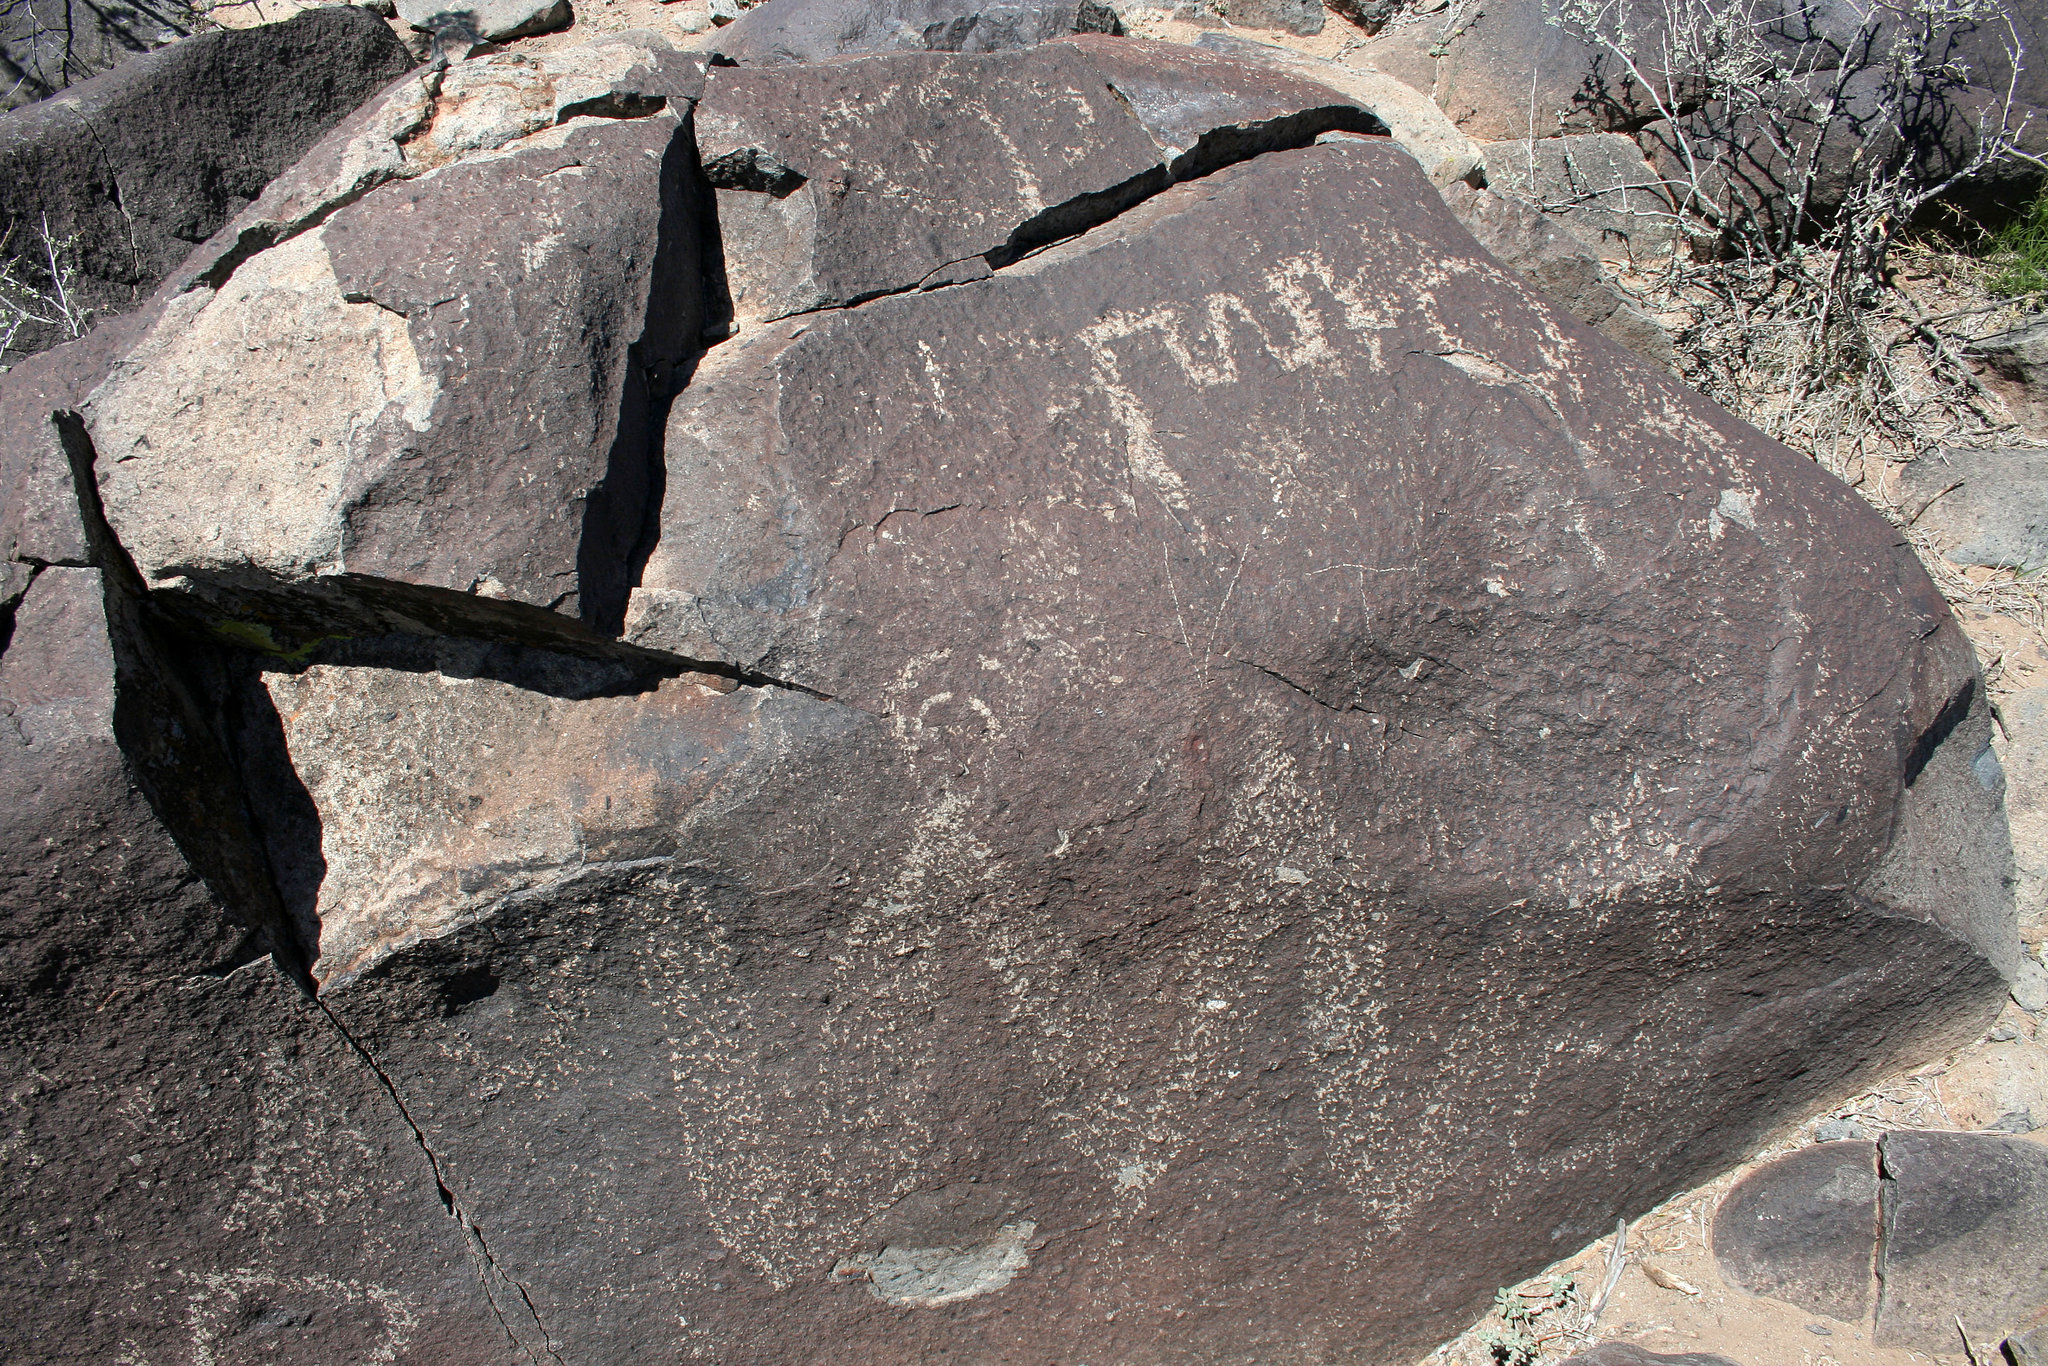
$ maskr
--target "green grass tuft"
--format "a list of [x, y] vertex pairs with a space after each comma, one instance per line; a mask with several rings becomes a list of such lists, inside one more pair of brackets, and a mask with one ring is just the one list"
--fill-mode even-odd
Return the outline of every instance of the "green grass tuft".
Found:
[[2048, 291], [2048, 186], [2042, 191], [2022, 214], [1993, 235], [1986, 255], [1995, 272], [1986, 283], [1992, 293], [2008, 296], [2018, 296]]

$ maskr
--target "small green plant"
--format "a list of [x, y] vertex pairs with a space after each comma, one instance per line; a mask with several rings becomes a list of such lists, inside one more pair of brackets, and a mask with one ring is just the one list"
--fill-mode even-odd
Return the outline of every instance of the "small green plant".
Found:
[[1577, 1298], [1576, 1278], [1563, 1275], [1551, 1277], [1547, 1283], [1537, 1288], [1502, 1288], [1497, 1294], [1492, 1313], [1499, 1323], [1489, 1323], [1479, 1331], [1479, 1338], [1501, 1366], [1535, 1366], [1542, 1358], [1544, 1344], [1563, 1335], [1568, 1327], [1560, 1321], [1543, 1322], [1543, 1315], [1556, 1313], [1561, 1321]]
[[1996, 271], [1986, 284], [1990, 292], [2011, 297], [2048, 291], [2048, 187], [2015, 219], [1992, 236], [1986, 256]]

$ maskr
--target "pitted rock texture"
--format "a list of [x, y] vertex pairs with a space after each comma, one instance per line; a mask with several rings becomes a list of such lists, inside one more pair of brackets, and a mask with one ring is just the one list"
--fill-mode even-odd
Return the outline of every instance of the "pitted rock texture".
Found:
[[1772, 1162], [1739, 1182], [1716, 1210], [1713, 1229], [1715, 1254], [1725, 1277], [1747, 1292], [1784, 1300], [1843, 1321], [1862, 1322], [1873, 1308], [1878, 1236], [1878, 1152], [1874, 1141], [1820, 1143]]
[[[427, 84], [392, 91], [164, 287], [161, 316], [82, 405], [52, 410], [89, 554], [139, 622], [130, 671], [175, 722], [122, 738], [232, 930], [209, 981], [244, 982], [267, 945], [320, 1012], [306, 1075], [356, 1078], [424, 1164], [396, 1188], [331, 1161], [337, 1193], [368, 1192], [431, 1244], [408, 1250], [353, 1214], [321, 1228], [459, 1343], [418, 1360], [488, 1359], [459, 1328], [479, 1302], [503, 1360], [795, 1362], [1388, 1360], [1438, 1340], [1507, 1284], [1731, 1160], [1789, 1111], [1981, 1029], [2017, 957], [1999, 791], [1976, 776], [1990, 727], [1971, 652], [1915, 560], [1856, 496], [1556, 310], [1465, 234], [1408, 152], [1357, 133], [1172, 169], [1194, 144], [1300, 114], [1209, 61], [1145, 64], [1156, 85], [1107, 103], [1051, 99], [1040, 148], [1131, 148], [1140, 186], [1015, 253], [935, 278], [892, 264], [896, 293], [746, 325], [659, 379], [657, 339], [695, 339], [692, 289], [745, 271], [737, 239], [665, 231], [711, 218], [706, 182], [829, 182], [832, 161], [795, 165], [802, 131], [714, 172], [694, 144], [682, 69], [657, 58], [658, 109], [605, 75], [606, 116], [573, 112], [549, 58], [484, 57], [468, 103]], [[590, 610], [590, 492], [633, 413], [649, 423], [640, 538], [620, 557], [618, 621]], [[957, 207], [973, 189], [1014, 245], [1015, 169], [978, 136], [903, 142]], [[916, 240], [953, 220], [913, 194], [866, 207], [877, 241]], [[794, 66], [763, 102], [812, 91], [812, 146], [841, 86]], [[924, 69], [993, 88], [994, 60], [920, 56]], [[577, 603], [544, 595], [565, 544], [577, 549]], [[258, 339], [232, 366], [197, 336]], [[20, 560], [32, 605], [52, 566]], [[1129, 143], [1090, 141], [1123, 108]]]
[[[616, 629], [654, 499], [656, 412], [701, 332], [702, 282], [688, 105], [657, 95], [624, 101], [615, 87], [647, 53], [614, 43], [609, 70], [508, 59], [462, 64], [439, 81], [409, 139], [394, 139], [392, 111], [414, 107], [406, 89], [341, 133], [209, 248], [203, 265], [85, 406], [108, 517], [148, 581], [179, 586], [196, 614], [259, 621], [264, 645], [287, 650], [324, 634], [399, 629], [476, 609], [526, 621], [535, 634]], [[689, 75], [701, 64], [668, 54]]]
[[1022, 48], [1079, 32], [1122, 32], [1114, 7], [1091, 0], [1026, 0], [1011, 4], [985, 4], [975, 0], [772, 0], [751, 9], [720, 32], [714, 46], [721, 55], [743, 65], [825, 61], [836, 57], [894, 51], [920, 51], [982, 53]]
[[[52, 238], [70, 243], [64, 258], [79, 271], [74, 301], [102, 316], [137, 307], [166, 275], [346, 115], [413, 64], [385, 22], [365, 9], [335, 6], [306, 12], [279, 24], [201, 34], [73, 86], [57, 98], [0, 116], [0, 233], [6, 234], [6, 253], [36, 263], [45, 222]], [[59, 328], [31, 325], [15, 337], [6, 364], [65, 339]]]
[[1305, 144], [1330, 131], [1383, 132], [1381, 122], [1329, 88], [1182, 46], [1092, 36], [984, 57], [904, 54], [792, 69], [715, 69], [698, 113], [699, 146], [716, 198], [733, 319], [745, 325], [937, 282], [966, 266], [973, 275], [1113, 215], [1170, 183], [1264, 151]]

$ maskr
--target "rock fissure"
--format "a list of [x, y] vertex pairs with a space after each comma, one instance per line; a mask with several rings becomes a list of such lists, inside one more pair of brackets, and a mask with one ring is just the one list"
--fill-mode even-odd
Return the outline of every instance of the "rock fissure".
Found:
[[468, 1247], [485, 1299], [511, 1344], [532, 1361], [539, 1362], [533, 1343], [516, 1330], [499, 1302], [499, 1289], [508, 1286], [517, 1297], [540, 1340], [540, 1348], [553, 1363], [564, 1363], [527, 1287], [500, 1266], [478, 1221], [472, 1217], [450, 1183], [441, 1162], [390, 1075], [331, 1008], [308, 989], [308, 995], [323, 1017], [370, 1073], [410, 1133], [426, 1163], [442, 1207], [457, 1224]]

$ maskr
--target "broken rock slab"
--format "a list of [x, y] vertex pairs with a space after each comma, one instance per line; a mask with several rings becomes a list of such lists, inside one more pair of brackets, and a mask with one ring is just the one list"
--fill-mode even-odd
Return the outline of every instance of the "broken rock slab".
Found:
[[1274, 75], [1250, 64], [1170, 44], [1087, 35], [1022, 51], [980, 56], [904, 54], [786, 69], [717, 68], [711, 74], [697, 115], [698, 147], [717, 201], [727, 291], [735, 323], [749, 325], [924, 285], [956, 283], [1108, 218], [1168, 184], [1275, 148], [1306, 145], [1328, 131], [1378, 132], [1383, 125], [1326, 85]]
[[0, 1065], [11, 1079], [4, 1120], [13, 1139], [0, 1154], [1, 1263], [22, 1361], [267, 1359], [311, 1364], [374, 1353], [468, 1364], [503, 1361], [508, 1338], [493, 1306], [517, 1305], [516, 1290], [483, 1277], [462, 1226], [443, 1207], [429, 1160], [383, 1086], [321, 1010], [269, 957], [290, 961], [289, 928], [274, 916], [251, 923], [263, 900], [260, 871], [235, 865], [232, 825], [241, 812], [233, 776], [195, 751], [206, 726], [136, 603], [90, 566], [38, 568], [0, 641], [0, 1011]]
[[750, 9], [721, 31], [712, 49], [741, 66], [826, 61], [836, 57], [899, 51], [984, 53], [1029, 47], [1071, 34], [1087, 32], [1122, 33], [1115, 9], [1096, 0], [1026, 0], [1022, 3], [990, 5], [978, 0], [777, 0]]
[[[0, 117], [0, 236], [31, 272], [42, 266], [45, 223], [63, 264], [74, 269], [73, 303], [97, 317], [126, 312], [147, 299], [160, 280], [343, 118], [414, 63], [385, 21], [360, 7], [334, 6], [306, 12], [279, 24], [202, 33], [70, 87], [60, 97]], [[29, 324], [14, 338], [4, 362], [68, 339], [63, 327]]]
[[1972, 1333], [1994, 1341], [2048, 1316], [2048, 1254], [2038, 1234], [2048, 1218], [2048, 1146], [2003, 1134], [1897, 1130], [1877, 1142], [1822, 1143], [1771, 1161], [1748, 1175], [1731, 1190], [1714, 1216], [1713, 1247], [1718, 1266], [1735, 1286], [1851, 1322], [1874, 1310], [1874, 1340], [1882, 1345], [1941, 1352], [1955, 1343], [1958, 1317]]
[[[229, 622], [237, 643], [285, 652], [324, 635], [446, 629], [449, 621], [490, 620], [495, 631], [594, 642], [616, 626], [654, 496], [654, 412], [701, 332], [701, 283], [688, 102], [621, 96], [618, 82], [650, 54], [628, 42], [599, 49], [609, 67], [491, 58], [460, 64], [437, 87], [400, 88], [209, 244], [148, 333], [130, 348], [84, 408], [109, 521], [146, 580], [198, 624]], [[700, 60], [653, 53], [650, 68], [673, 56], [688, 77]], [[417, 106], [416, 137], [399, 136]]]
[[1781, 1299], [1838, 1320], [1857, 1322], [1867, 1318], [1873, 1303], [1873, 1282], [1877, 1252], [1878, 1154], [1874, 1141], [1822, 1142], [1772, 1162], [1748, 1174], [1724, 1197], [1714, 1216], [1712, 1237], [1715, 1260], [1730, 1283], [1751, 1294]]

